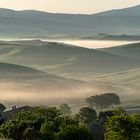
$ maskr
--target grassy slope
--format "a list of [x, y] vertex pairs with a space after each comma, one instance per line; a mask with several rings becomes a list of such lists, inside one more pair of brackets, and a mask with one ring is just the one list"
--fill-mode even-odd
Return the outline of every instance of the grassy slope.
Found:
[[[69, 85], [70, 85], [71, 88], [71, 86], [70, 84], [74, 85], [74, 84], [78, 86], [79, 85], [83, 85], [85, 84], [86, 86], [86, 83], [81, 81], [70, 79], [69, 79], [54, 75], [43, 72], [29, 67], [18, 65], [13, 64], [5, 63], [0, 62], [0, 81], [4, 81], [4, 80], [13, 82], [17, 82], [17, 83], [21, 81], [21, 82], [24, 81], [31, 82], [29, 83], [39, 82], [39, 84], [43, 83], [43, 81], [45, 85], [46, 83], [46, 86], [50, 86], [51, 83], [52, 85], [52, 87], [56, 85], [62, 85], [60, 86], [66, 85], [64, 86]], [[48, 84], [50, 85], [47, 85]]]
[[[0, 60], [6, 62], [20, 64], [28, 66], [42, 70], [45, 72], [47, 72], [72, 78], [85, 81], [91, 84], [86, 84], [79, 81], [69, 80], [64, 78], [49, 76], [46, 77], [50, 77], [44, 80], [40, 79], [38, 82], [33, 82], [33, 86], [39, 89], [46, 91], [47, 87], [50, 89], [54, 88], [53, 90], [59, 89], [61, 91], [65, 87], [66, 92], [65, 94], [69, 95], [69, 92], [74, 93], [76, 92], [69, 89], [74, 89], [79, 90], [78, 99], [80, 95], [84, 97], [92, 94], [96, 94], [100, 92], [115, 92], [119, 94], [124, 100], [129, 100], [133, 97], [138, 99], [139, 97], [138, 93], [139, 89], [140, 70], [139, 55], [139, 44], [133, 44], [125, 46], [111, 48], [107, 49], [97, 50], [92, 50], [64, 44], [56, 43], [52, 43], [42, 42], [38, 40], [34, 41], [10, 42], [1, 42], [0, 49], [1, 49]], [[129, 97], [128, 99], [125, 97]]]
[[44, 73], [40, 71], [32, 68], [19, 65], [4, 63], [0, 62], [0, 73], [3, 73], [1, 72], [6, 73], [16, 73], [14, 74], [18, 73], [16, 74], [20, 73], [18, 74], [22, 73], [25, 74], [23, 73], [28, 73], [35, 74], [33, 73], [38, 74], [42, 74]]
[[31, 68], [19, 65], [4, 63], [0, 62], [0, 86], [1, 92], [0, 96], [1, 102], [5, 103], [6, 105], [11, 106], [16, 104], [18, 105], [29, 104], [33, 105], [33, 104], [37, 105], [42, 104], [51, 104], [51, 103], [55, 104], [63, 102], [64, 99], [70, 102], [76, 102], [84, 98], [92, 91], [97, 91], [96, 86], [92, 87], [92, 85], [86, 82], [80, 81], [81, 80], [76, 80], [65, 78], [50, 74], [42, 72], [38, 70]]
[[70, 14], [54, 14], [37, 11], [30, 10], [24, 11], [14, 11], [6, 9], [0, 9], [0, 30], [1, 28], [0, 36], [5, 37], [11, 37], [18, 36], [22, 37], [27, 36], [31, 37], [35, 36], [36, 37], [40, 37], [44, 36], [45, 37], [49, 36], [58, 37], [80, 37], [92, 35], [96, 35], [98, 33], [112, 33], [119, 34], [123, 33], [130, 34], [139, 34], [140, 28], [139, 30], [140, 21], [139, 14], [138, 14], [140, 10], [140, 6], [136, 6], [138, 7], [133, 7], [126, 9], [110, 11], [93, 15], [82, 15], [76, 14], [78, 15]]
[[137, 59], [135, 60], [140, 60], [140, 43], [133, 43], [135, 44], [131, 44], [120, 46], [118, 46], [110, 48], [101, 49], [102, 51], [118, 55], [123, 56], [130, 58]]
[[[134, 98], [137, 99], [139, 102], [140, 98], [139, 92], [140, 90], [140, 67], [138, 67], [134, 69], [133, 68], [118, 72], [107, 74], [96, 76], [93, 78], [97, 80], [97, 81], [101, 81], [107, 83], [111, 85], [122, 87], [125, 91], [126, 96], [128, 93], [128, 98], [129, 99], [125, 98], [127, 100], [131, 100], [131, 104], [132, 103], [135, 104], [139, 104], [138, 102], [134, 101], [135, 102], [132, 101]], [[121, 46], [111, 47], [113, 48], [100, 49], [103, 51], [117, 55], [124, 56], [128, 58], [130, 58], [136, 61], [139, 60], [140, 60], [140, 43], [136, 43], [134, 44], [130, 44]], [[130, 97], [132, 98], [129, 98]]]
[[138, 60], [135, 60], [131, 58], [125, 57], [118, 54], [114, 54], [109, 52], [105, 52], [101, 50], [93, 50], [69, 45], [58, 43], [51, 43], [36, 41], [31, 41], [24, 42], [26, 41], [22, 42], [7, 42], [10, 44], [3, 44], [1, 45], [1, 49], [0, 60], [4, 62], [20, 64], [27, 66], [28, 66], [42, 70], [46, 72], [50, 72], [56, 74], [67, 74], [71, 76], [73, 74], [77, 75], [81, 73], [81, 74], [96, 73], [102, 74], [120, 71], [133, 68], [136, 68], [140, 65]]

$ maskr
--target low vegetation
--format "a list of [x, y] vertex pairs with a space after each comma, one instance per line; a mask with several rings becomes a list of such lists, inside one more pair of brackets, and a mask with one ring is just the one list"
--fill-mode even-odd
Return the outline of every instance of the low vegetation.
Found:
[[[69, 105], [65, 103], [60, 105], [59, 107], [49, 107], [43, 106], [37, 107], [33, 107], [27, 110], [22, 111], [17, 114], [10, 119], [4, 120], [1, 122], [0, 129], [0, 138], [10, 139], [17, 140], [105, 140], [140, 140], [140, 118], [135, 115], [130, 115], [125, 112], [122, 108], [117, 109], [113, 108], [112, 110], [103, 110], [98, 114], [95, 110], [98, 102], [102, 100], [103, 104], [98, 104], [101, 105], [102, 109], [107, 109], [111, 106], [120, 104], [120, 100], [119, 96], [114, 93], [107, 93], [98, 95], [87, 98], [95, 100], [91, 100], [92, 106], [91, 105], [81, 108], [77, 114], [73, 114]], [[5, 106], [1, 103], [1, 118], [3, 117], [3, 113]]]

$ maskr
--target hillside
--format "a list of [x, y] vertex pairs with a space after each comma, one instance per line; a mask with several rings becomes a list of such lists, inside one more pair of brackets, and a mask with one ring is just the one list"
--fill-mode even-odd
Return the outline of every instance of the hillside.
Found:
[[10, 37], [8, 38], [18, 37], [22, 38], [26, 37], [59, 38], [79, 38], [87, 36], [93, 36], [97, 34], [98, 33], [119, 34], [125, 34], [140, 35], [140, 30], [139, 26], [140, 24], [140, 20], [139, 16], [140, 6], [138, 5], [139, 6], [123, 9], [113, 10], [96, 14], [91, 15], [61, 14], [56, 14], [39, 11], [28, 10], [24, 11], [15, 11], [7, 9], [0, 9], [0, 37], [5, 38]]
[[22, 73], [25, 74], [23, 73], [27, 74], [25, 73], [29, 74], [27, 73], [32, 74], [44, 74], [44, 73], [38, 70], [31, 68], [23, 66], [13, 64], [3, 63], [0, 62], [0, 74], [7, 73], [11, 73], [20, 74]]
[[[41, 76], [39, 74], [39, 78], [36, 74], [33, 77], [29, 76], [27, 83], [29, 89], [33, 92], [33, 86], [35, 91], [41, 92], [50, 92], [56, 95], [56, 91], [59, 87], [60, 94], [68, 97], [72, 93], [76, 93], [79, 99], [92, 93], [94, 95], [93, 91], [98, 92], [108, 92], [112, 91], [116, 92], [120, 95], [126, 97], [126, 93], [134, 94], [136, 95], [139, 89], [139, 70], [140, 66], [139, 59], [140, 54], [139, 47], [139, 43], [120, 46], [104, 49], [89, 49], [75, 46], [71, 45], [53, 42], [46, 42], [39, 40], [33, 40], [29, 41], [23, 40], [25, 41], [0, 41], [0, 61], [8, 63], [13, 63], [19, 65], [19, 64], [33, 69], [37, 69], [46, 73]], [[21, 81], [21, 85], [24, 85], [23, 82], [24, 77]], [[72, 80], [76, 78], [78, 80]]]
[[14, 104], [19, 105], [25, 104], [26, 103], [31, 105], [44, 104], [57, 104], [63, 102], [64, 99], [68, 101], [69, 102], [78, 102], [79, 100], [84, 98], [93, 91], [97, 91], [99, 90], [96, 86], [92, 87], [92, 84], [83, 81], [65, 78], [58, 76], [42, 72], [38, 70], [31, 68], [19, 65], [4, 63], [0, 63], [0, 86], [1, 92], [0, 96], [1, 102], [2, 102], [9, 106]]
[[[120, 71], [128, 69], [136, 68], [140, 66], [139, 61], [137, 60], [124, 55], [124, 56], [120, 54], [114, 54], [110, 52], [106, 52], [103, 50], [99, 50], [83, 48], [66, 44], [51, 42], [42, 42], [38, 40], [31, 41], [1, 42], [1, 48], [0, 61], [11, 63], [19, 64], [27, 66], [47, 72], [60, 75], [63, 74], [65, 75], [80, 74], [92, 73], [103, 74], [107, 73]], [[139, 53], [138, 50], [137, 53]]]
[[[139, 99], [138, 90], [139, 92], [139, 83], [140, 75], [139, 70], [140, 66], [139, 59], [140, 54], [139, 47], [139, 43], [120, 46], [104, 49], [89, 49], [61, 43], [51, 42], [46, 42], [39, 40], [25, 40], [23, 41], [0, 41], [0, 69], [0, 83], [0, 87], [5, 95], [9, 96], [9, 90], [11, 95], [16, 94], [16, 98], [22, 98], [21, 104], [22, 103], [26, 101], [30, 104], [30, 97], [34, 98], [32, 104], [41, 103], [45, 103], [47, 99], [47, 103], [58, 103], [62, 102], [64, 98], [70, 102], [78, 102], [82, 99], [90, 95], [105, 92], [115, 92], [119, 94], [124, 101], [129, 94], [128, 100], [133, 97]], [[5, 98], [1, 95], [1, 99], [5, 102]], [[24, 97], [26, 92], [26, 98]], [[17, 104], [20, 104], [18, 101]], [[11, 102], [12, 105], [12, 99]]]
[[[50, 74], [34, 69], [29, 67], [18, 65], [8, 63], [4, 63], [0, 62], [0, 82], [7, 81], [19, 84], [25, 81], [28, 83], [33, 84], [35, 83], [33, 82], [40, 84], [45, 84], [49, 89], [49, 86], [55, 88], [56, 85], [59, 86], [65, 85], [65, 87], [71, 87], [71, 84], [74, 84], [78, 86], [78, 84], [85, 84], [86, 86], [86, 83], [81, 81], [70, 79], [65, 78]], [[53, 85], [50, 85], [51, 84]]]
[[103, 33], [99, 33], [95, 36], [96, 35], [92, 36], [89, 36], [81, 38], [84, 39], [88, 39], [103, 40], [109, 40], [124, 41], [135, 41], [133, 40], [138, 41], [140, 40], [140, 36], [130, 35], [125, 34], [117, 35], [107, 34]]
[[140, 5], [137, 5], [137, 6], [125, 8], [123, 9], [119, 9], [111, 10], [99, 13], [98, 13], [95, 15], [102, 16], [119, 16], [123, 17], [128, 16], [135, 16], [139, 17], [140, 15], [139, 16], [140, 10]]
[[102, 51], [114, 54], [116, 55], [125, 56], [125, 57], [134, 59], [137, 60], [135, 61], [140, 60], [140, 43], [136, 43], [132, 44], [129, 44], [121, 46], [118, 46], [110, 48], [101, 49]]

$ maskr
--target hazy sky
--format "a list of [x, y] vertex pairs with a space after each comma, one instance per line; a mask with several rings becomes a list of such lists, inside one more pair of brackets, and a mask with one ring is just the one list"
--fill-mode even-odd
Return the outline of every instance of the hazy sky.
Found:
[[140, 0], [0, 0], [0, 7], [3, 8], [8, 8], [18, 10], [33, 9], [45, 11], [57, 13], [94, 13], [111, 9], [116, 9], [120, 8], [129, 7], [140, 4]]

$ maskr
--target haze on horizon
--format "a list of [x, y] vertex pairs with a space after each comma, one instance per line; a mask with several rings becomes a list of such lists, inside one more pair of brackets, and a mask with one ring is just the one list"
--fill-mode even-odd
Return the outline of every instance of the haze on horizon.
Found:
[[133, 6], [138, 5], [140, 4], [140, 0], [105, 0], [101, 1], [97, 0], [75, 0], [77, 1], [71, 0], [0, 0], [0, 8], [5, 8], [17, 10], [38, 10], [50, 12], [55, 13], [73, 13], [86, 14], [90, 14], [99, 12], [114, 9], [119, 9]]

